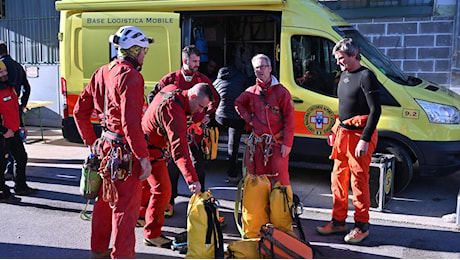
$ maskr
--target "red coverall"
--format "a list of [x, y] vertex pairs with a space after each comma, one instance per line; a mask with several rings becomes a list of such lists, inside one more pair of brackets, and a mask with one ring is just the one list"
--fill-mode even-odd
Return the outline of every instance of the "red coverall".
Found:
[[[158, 84], [149, 94], [149, 99], [153, 97], [164, 88], [169, 85], [173, 84], [179, 89], [185, 90], [189, 89], [198, 83], [206, 83], [212, 88], [214, 101], [209, 105], [207, 112], [205, 111], [193, 114], [193, 122], [201, 122], [206, 114], [216, 113], [215, 112], [219, 104], [220, 95], [219, 95], [212, 86], [212, 81], [205, 75], [196, 71], [190, 82], [185, 81], [185, 79], [182, 75], [182, 69], [165, 75]], [[142, 197], [141, 201], [140, 217], [144, 217], [147, 206], [148, 207], [147, 203], [150, 199], [150, 189], [145, 181], [142, 190]], [[199, 177], [203, 190], [204, 188], [204, 163], [202, 158], [195, 158], [196, 166], [196, 171]], [[179, 174], [177, 167], [171, 167], [173, 171], [169, 173], [171, 182], [176, 187], [171, 187], [173, 190], [173, 197], [177, 196], [177, 183]], [[202, 135], [195, 134], [195, 143], [198, 144], [202, 141]], [[193, 147], [194, 143], [189, 146]]]
[[[355, 150], [357, 145], [360, 140], [363, 129], [355, 130], [349, 130], [339, 126], [338, 120], [334, 127], [333, 132], [335, 136], [334, 144], [330, 158], [334, 160], [334, 167], [331, 176], [331, 188], [333, 195], [333, 202], [332, 217], [338, 221], [345, 221], [347, 216], [348, 206], [348, 200], [350, 177], [351, 173], [351, 177], [353, 196], [353, 204], [355, 207], [354, 220], [364, 223], [369, 223], [369, 217], [370, 198], [369, 189], [369, 170], [373, 152], [376, 147], [378, 137], [377, 130], [374, 130], [368, 147], [368, 151], [366, 155], [359, 157], [355, 157]], [[346, 125], [352, 125], [358, 127], [365, 127], [369, 115], [360, 115], [341, 122]]]
[[[256, 150], [254, 156], [254, 161], [250, 163], [250, 156], [246, 156], [246, 164], [251, 174], [261, 175], [278, 173], [278, 175], [273, 177], [274, 183], [278, 181], [284, 186], [290, 185], [288, 169], [289, 155], [284, 158], [281, 155], [281, 145], [283, 144], [288, 147], [292, 147], [293, 141], [295, 121], [294, 116], [294, 109], [291, 96], [288, 90], [278, 82], [276, 78], [272, 76], [272, 78], [269, 82], [270, 85], [264, 86], [257, 79], [257, 84], [247, 89], [235, 100], [235, 106], [237, 111], [244, 120], [248, 123], [252, 122], [254, 135], [260, 136], [264, 134], [270, 134], [277, 139], [273, 146], [273, 154], [270, 158], [266, 166], [264, 166], [264, 153], [262, 149], [262, 145], [256, 145]], [[249, 155], [249, 145], [247, 152]]]
[[[167, 164], [162, 157], [162, 151], [169, 141], [171, 155], [174, 161], [182, 173], [188, 184], [199, 181], [190, 156], [186, 134], [187, 126], [187, 114], [190, 114], [189, 101], [187, 97], [187, 90], [174, 93], [175, 100], [171, 98], [166, 100], [163, 106], [162, 104], [164, 97], [161, 93], [156, 95], [146, 111], [142, 120], [142, 126], [144, 133], [148, 136], [149, 158], [152, 163], [152, 174], [148, 177], [147, 182], [150, 187], [149, 196], [150, 200], [146, 209], [146, 223], [144, 227], [144, 236], [149, 239], [156, 238], [162, 234], [161, 229], [164, 223], [164, 212], [171, 196], [171, 184], [167, 169]], [[164, 93], [168, 93], [178, 88], [173, 85], [168, 85], [160, 91]], [[161, 120], [162, 124], [166, 130], [167, 136], [163, 136], [158, 125], [156, 120]], [[159, 108], [161, 108], [161, 115], [158, 119]], [[144, 188], [146, 187], [144, 180]]]
[[[144, 102], [144, 80], [142, 76], [135, 68], [136, 61], [120, 60], [118, 59], [99, 68], [93, 75], [89, 83], [80, 95], [74, 109], [74, 117], [81, 136], [86, 145], [91, 145], [97, 140], [90, 119], [94, 108], [102, 124], [109, 130], [125, 137], [128, 144], [133, 154], [132, 165], [132, 175], [122, 182], [114, 181], [119, 197], [118, 202], [113, 209], [102, 198], [102, 188], [95, 203], [92, 221], [91, 248], [92, 252], [105, 252], [109, 247], [112, 233], [113, 239], [112, 258], [135, 258], [135, 227], [138, 217], [140, 202], [140, 195], [141, 183], [139, 179], [142, 170], [138, 159], [147, 157], [149, 155], [141, 125], [142, 110]], [[107, 141], [103, 140], [104, 155], [109, 151], [111, 144]], [[107, 101], [107, 108], [104, 122], [104, 95]]]

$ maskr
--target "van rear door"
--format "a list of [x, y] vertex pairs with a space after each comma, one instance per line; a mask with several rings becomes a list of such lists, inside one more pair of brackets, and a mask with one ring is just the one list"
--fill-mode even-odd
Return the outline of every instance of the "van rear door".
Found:
[[144, 62], [142, 69], [142, 73], [146, 83], [146, 93], [148, 93], [152, 88], [163, 76], [171, 71], [179, 69], [180, 67], [181, 42], [180, 37], [180, 25], [179, 14], [166, 12], [87, 12], [82, 14], [82, 27], [83, 25], [81, 44], [83, 50], [82, 55], [84, 85], [87, 84], [93, 72], [99, 67], [109, 62], [112, 57], [116, 56], [116, 52], [108, 40], [110, 35], [115, 33], [119, 27], [129, 25], [139, 27], [149, 37], [153, 37], [155, 42], [149, 46], [149, 50]]

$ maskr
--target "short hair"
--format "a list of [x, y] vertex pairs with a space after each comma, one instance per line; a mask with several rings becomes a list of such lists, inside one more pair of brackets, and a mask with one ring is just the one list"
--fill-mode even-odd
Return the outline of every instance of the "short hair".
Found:
[[260, 59], [264, 59], [266, 61], [267, 65], [271, 66], [271, 61], [269, 57], [267, 55], [263, 54], [258, 54], [254, 56], [251, 60], [251, 64], [253, 65], [255, 61], [255, 60]]
[[337, 52], [343, 52], [349, 56], [356, 56], [357, 61], [358, 60], [361, 60], [360, 50], [358, 45], [354, 42], [352, 38], [344, 38], [335, 45], [333, 49], [332, 54], [333, 54]]
[[200, 97], [207, 97], [211, 102], [214, 101], [214, 97], [213, 92], [210, 86], [206, 83], [198, 83], [193, 87], [196, 87], [196, 95]]
[[8, 53], [8, 49], [6, 43], [2, 41], [0, 41], [0, 55], [7, 55]]
[[185, 47], [184, 47], [182, 51], [182, 59], [186, 59], [188, 60], [192, 54], [194, 54], [198, 56], [201, 56], [201, 53], [199, 49], [194, 45], [190, 45]]

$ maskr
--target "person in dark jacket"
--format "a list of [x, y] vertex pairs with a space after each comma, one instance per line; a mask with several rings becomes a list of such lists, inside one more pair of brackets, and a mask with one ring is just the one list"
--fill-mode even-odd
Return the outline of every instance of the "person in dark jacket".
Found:
[[227, 150], [229, 159], [228, 164], [228, 172], [227, 170], [228, 177], [227, 182], [234, 184], [239, 180], [239, 172], [237, 169], [239, 144], [241, 136], [244, 130], [245, 122], [235, 110], [235, 100], [248, 86], [246, 77], [232, 65], [227, 67], [222, 67], [218, 72], [217, 79], [212, 83], [220, 96], [220, 102], [215, 115], [215, 119], [219, 124], [228, 129], [228, 145]]
[[[20, 125], [23, 129], [24, 123], [22, 120], [22, 116], [25, 109], [27, 105], [29, 98], [31, 89], [24, 68], [19, 63], [12, 59], [8, 52], [8, 49], [6, 43], [0, 40], [0, 60], [2, 60], [6, 66], [8, 73], [8, 81], [10, 85], [14, 87], [17, 94], [19, 98], [19, 105]], [[12, 179], [13, 174], [13, 165], [15, 161], [13, 156], [9, 153], [8, 161], [8, 165], [7, 169], [8, 175], [4, 177], [7, 179]], [[27, 135], [27, 131], [23, 132]]]

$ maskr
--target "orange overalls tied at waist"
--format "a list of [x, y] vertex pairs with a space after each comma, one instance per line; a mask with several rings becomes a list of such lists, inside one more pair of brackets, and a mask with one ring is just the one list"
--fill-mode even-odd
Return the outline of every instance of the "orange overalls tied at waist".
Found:
[[350, 178], [351, 178], [353, 197], [353, 203], [355, 207], [355, 211], [354, 220], [359, 222], [368, 223], [369, 219], [370, 196], [369, 191], [369, 170], [372, 154], [376, 147], [378, 137], [377, 130], [375, 130], [369, 143], [367, 155], [359, 157], [355, 157], [355, 150], [357, 145], [361, 138], [362, 133], [368, 119], [369, 115], [359, 115], [344, 121], [336, 123], [332, 129], [335, 136], [333, 143], [333, 147], [330, 158], [334, 160], [334, 166], [331, 178], [331, 188], [333, 195], [333, 207], [332, 214], [333, 218], [339, 221], [345, 221], [348, 209], [348, 197]]

